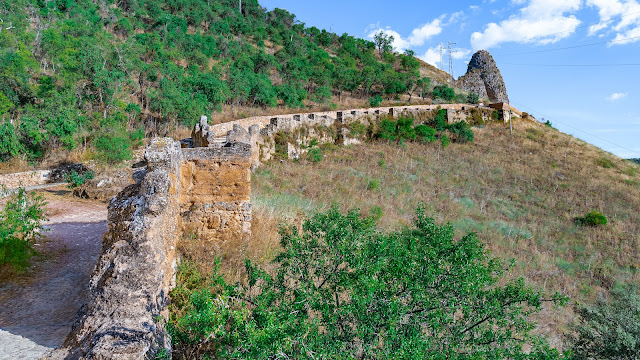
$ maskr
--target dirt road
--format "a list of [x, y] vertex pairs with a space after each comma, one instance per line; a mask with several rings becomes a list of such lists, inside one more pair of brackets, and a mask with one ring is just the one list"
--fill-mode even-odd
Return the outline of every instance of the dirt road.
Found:
[[36, 245], [36, 249], [42, 254], [24, 274], [0, 279], [0, 360], [9, 359], [38, 359], [48, 350], [60, 345], [71, 328], [77, 311], [86, 300], [88, 293], [89, 278], [94, 268], [100, 249], [102, 236], [106, 230], [106, 204], [86, 201], [81, 201], [65, 196], [56, 196], [51, 192], [43, 191], [47, 196], [49, 203], [46, 208], [50, 218], [46, 225], [48, 238]]

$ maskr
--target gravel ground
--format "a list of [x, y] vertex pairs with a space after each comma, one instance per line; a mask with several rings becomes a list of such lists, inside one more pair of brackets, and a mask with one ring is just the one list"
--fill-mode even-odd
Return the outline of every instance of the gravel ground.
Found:
[[50, 218], [45, 227], [50, 230], [46, 233], [47, 239], [36, 246], [42, 255], [40, 259], [35, 260], [26, 273], [6, 279], [0, 279], [0, 354], [0, 360], [19, 359], [38, 359], [49, 350], [60, 345], [70, 330], [76, 313], [85, 302], [88, 294], [88, 283], [100, 250], [102, 236], [106, 230], [106, 204], [82, 201], [64, 197], [53, 196], [46, 208]]

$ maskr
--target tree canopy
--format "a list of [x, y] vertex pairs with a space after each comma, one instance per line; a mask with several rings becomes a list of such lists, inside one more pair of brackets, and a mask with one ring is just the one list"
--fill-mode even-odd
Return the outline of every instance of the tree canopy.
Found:
[[419, 208], [413, 226], [394, 232], [384, 233], [377, 229], [373, 219], [361, 217], [357, 210], [344, 214], [334, 209], [308, 219], [301, 229], [291, 226], [280, 229], [282, 250], [275, 258], [275, 273], [247, 262], [248, 279], [245, 286], [229, 286], [218, 274], [206, 281], [187, 266], [181, 272], [179, 284], [172, 294], [172, 310], [175, 315], [168, 324], [177, 351], [188, 358], [217, 357], [256, 359], [278, 357], [305, 359], [317, 358], [364, 359], [426, 358], [435, 359], [560, 359], [561, 355], [541, 338], [531, 333], [536, 324], [528, 318], [547, 301], [561, 305], [566, 299], [558, 295], [549, 297], [526, 285], [522, 279], [508, 280], [507, 274], [509, 267], [489, 255], [474, 233], [456, 240], [451, 225], [438, 225]]

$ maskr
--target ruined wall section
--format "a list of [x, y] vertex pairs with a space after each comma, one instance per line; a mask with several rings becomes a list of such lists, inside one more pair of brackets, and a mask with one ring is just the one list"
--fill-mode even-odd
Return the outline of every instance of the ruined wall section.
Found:
[[226, 147], [218, 148], [196, 148], [183, 150], [184, 157], [181, 167], [179, 202], [180, 210], [180, 230], [182, 234], [192, 234], [197, 236], [199, 245], [209, 249], [216, 249], [225, 242], [236, 239], [248, 240], [251, 234], [251, 204], [250, 200], [251, 188], [250, 182], [251, 170], [251, 149], [250, 144], [235, 142]]
[[250, 196], [250, 176], [251, 150], [249, 144], [232, 143], [219, 148], [203, 148], [181, 149], [180, 143], [168, 138], [157, 138], [152, 140], [145, 153], [146, 169], [137, 178], [137, 183], [129, 186], [111, 200], [108, 209], [108, 230], [103, 239], [101, 254], [90, 282], [90, 299], [78, 314], [78, 318], [64, 344], [45, 358], [52, 359], [153, 359], [160, 349], [172, 347], [160, 317], [168, 318], [169, 291], [174, 287], [177, 264], [177, 245], [187, 231], [195, 231], [197, 241], [210, 252], [217, 244], [227, 239], [248, 238], [250, 234], [251, 211]]
[[168, 293], [174, 285], [176, 264], [175, 243], [180, 234], [176, 220], [179, 215], [178, 194], [180, 190], [178, 180], [181, 155], [179, 144], [171, 139], [153, 139], [145, 154], [148, 164], [147, 172], [139, 182], [126, 188], [110, 202], [108, 209], [108, 230], [104, 237], [100, 256], [90, 282], [90, 300], [81, 310], [77, 321], [61, 348], [47, 356], [51, 359], [145, 359], [154, 357], [159, 348], [170, 347], [169, 340], [162, 325], [158, 320], [158, 316], [167, 315], [165, 309], [169, 300]]

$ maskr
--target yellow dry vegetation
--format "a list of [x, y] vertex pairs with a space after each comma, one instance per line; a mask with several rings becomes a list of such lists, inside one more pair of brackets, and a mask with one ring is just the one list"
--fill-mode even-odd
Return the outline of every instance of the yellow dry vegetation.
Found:
[[[513, 136], [506, 125], [493, 124], [481, 129], [474, 127], [475, 141], [471, 144], [453, 144], [443, 149], [438, 142], [430, 145], [376, 142], [353, 146], [333, 148], [319, 164], [304, 160], [267, 163], [254, 172], [252, 179], [253, 237], [243, 253], [265, 264], [278, 249], [277, 224], [283, 220], [291, 221], [337, 204], [341, 210], [360, 208], [363, 214], [379, 216], [382, 228], [397, 228], [409, 223], [418, 204], [423, 203], [437, 220], [451, 222], [459, 235], [475, 231], [494, 255], [504, 259], [514, 259], [516, 263], [512, 276], [525, 276], [528, 282], [551, 293], [558, 291], [567, 295], [575, 302], [590, 302], [617, 283], [640, 282], [640, 167], [554, 129], [530, 122], [515, 122]], [[546, 309], [539, 317], [540, 331], [548, 333], [555, 345], [561, 346], [560, 334], [573, 317], [571, 306], [561, 310]], [[609, 225], [600, 228], [581, 227], [573, 220], [595, 209], [608, 217]], [[599, 166], [605, 158], [614, 166]]]

